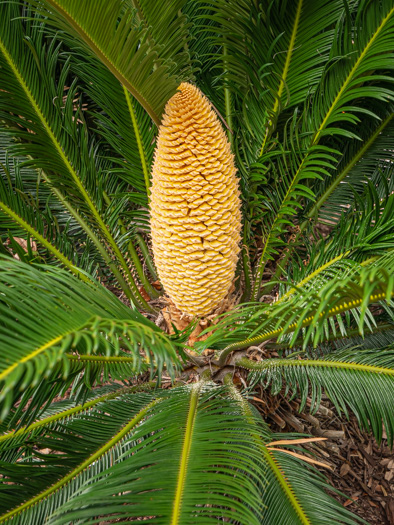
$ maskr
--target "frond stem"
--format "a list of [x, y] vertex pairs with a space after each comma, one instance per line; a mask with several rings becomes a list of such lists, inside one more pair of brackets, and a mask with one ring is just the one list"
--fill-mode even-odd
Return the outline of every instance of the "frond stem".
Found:
[[0, 201], [0, 208], [5, 213], [16, 223], [21, 227], [33, 237], [52, 254], [66, 267], [83, 281], [86, 282], [91, 282], [89, 278], [83, 273], [62, 253], [46, 239], [34, 228], [23, 219], [4, 203]]
[[[130, 296], [130, 290], [122, 274], [108, 252], [106, 251], [105, 247], [100, 240], [79, 213], [75, 210], [58, 189], [53, 186], [50, 187], [52, 191], [63, 205], [79, 224], [89, 237], [116, 278], [122, 290], [130, 300], [134, 299], [134, 296]], [[49, 184], [50, 181], [42, 170], [41, 173], [43, 177]]]
[[0, 373], [0, 381], [9, 375], [19, 365], [27, 362], [43, 352], [53, 346], [60, 342], [67, 334], [63, 334], [49, 341], [43, 345], [33, 351], [28, 355], [21, 358], [18, 362], [14, 363]]
[[297, 514], [300, 521], [303, 525], [311, 525], [311, 521], [309, 519], [306, 515], [299, 502], [291, 486], [284, 473], [280, 467], [272, 452], [265, 446], [265, 458], [268, 464], [275, 476], [281, 487], [283, 491], [286, 495]]
[[116, 66], [99, 46], [86, 32], [76, 20], [55, 0], [47, 0], [50, 5], [65, 18], [72, 28], [77, 32], [96, 55], [108, 68], [120, 82], [124, 86], [127, 88], [144, 108], [158, 127], [161, 124], [158, 116], [148, 102], [122, 74]]
[[[256, 432], [252, 436], [258, 445], [262, 453], [268, 464], [282, 488], [282, 489], [296, 512], [302, 524], [303, 525], [312, 525], [302, 508], [290, 484], [281, 470], [272, 454], [263, 441], [260, 433]], [[227, 384], [234, 397], [239, 403], [249, 423], [253, 422], [252, 412], [248, 403], [241, 394], [235, 387], [232, 381], [232, 376], [223, 378], [226, 385]]]
[[[233, 150], [233, 133], [232, 110], [232, 102], [231, 91], [226, 85], [224, 88], [225, 110], [226, 120], [228, 127], [227, 133], [229, 142], [231, 146], [231, 150]], [[227, 57], [228, 53], [227, 49], [227, 45], [223, 45], [223, 62], [225, 75], [224, 77], [225, 83], [227, 80], [228, 62]]]
[[[347, 339], [351, 339], [352, 337], [356, 337], [360, 335], [359, 329], [347, 330], [346, 335], [333, 335], [325, 339], [325, 342], [334, 342]], [[394, 324], [383, 323], [385, 324], [379, 324], [369, 330], [369, 332], [365, 334], [366, 336], [382, 332], [389, 330], [394, 330]], [[283, 343], [283, 344], [268, 343], [265, 347], [266, 349], [281, 350], [285, 350], [290, 349], [288, 344]], [[302, 346], [303, 341], [302, 338], [295, 340], [293, 347]]]
[[[128, 277], [130, 282], [131, 288], [126, 294], [135, 307], [137, 305], [133, 290], [138, 298], [139, 292], [135, 284], [131, 273], [124, 258], [110, 232], [107, 226], [104, 222], [85, 188], [80, 180], [78, 175], [68, 158], [46, 118], [40, 108], [8, 50], [0, 39], [0, 49], [17, 80], [34, 110], [40, 122], [47, 134], [67, 170], [71, 176], [92, 213], [96, 221], [114, 252], [123, 269]], [[151, 309], [141, 296], [140, 302], [144, 308]], [[53, 0], [49, 1], [54, 4]]]
[[317, 143], [323, 130], [336, 106], [337, 103], [353, 78], [353, 76], [368, 51], [386, 24], [394, 13], [394, 6], [382, 21], [377, 29], [368, 42], [353, 66], [342, 86], [331, 105], [318, 129], [313, 138], [312, 143], [313, 145]]
[[[299, 288], [303, 286], [322, 272], [340, 260], [344, 259], [350, 252], [350, 250], [345, 252], [332, 259], [323, 265], [318, 268], [310, 274], [297, 284], [297, 288]], [[292, 288], [281, 297], [277, 300], [275, 304], [281, 303], [295, 292], [296, 288]]]
[[373, 134], [357, 152], [344, 168], [314, 205], [310, 212], [308, 214], [308, 218], [315, 218], [320, 209], [337, 187], [345, 178], [349, 172], [365, 154], [367, 151], [394, 117], [394, 114], [390, 114], [386, 119], [384, 119]]
[[135, 237], [139, 246], [144, 257], [144, 260], [153, 279], [157, 281], [158, 279], [157, 273], [153, 263], [152, 258], [150, 254], [149, 249], [144, 239], [141, 234], [137, 233]]

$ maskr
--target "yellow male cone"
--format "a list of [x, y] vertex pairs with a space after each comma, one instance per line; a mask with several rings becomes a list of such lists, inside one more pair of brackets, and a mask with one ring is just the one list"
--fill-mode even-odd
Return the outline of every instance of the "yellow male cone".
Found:
[[187, 83], [181, 83], [177, 92], [167, 103], [158, 137], [153, 168], [150, 207], [153, 254], [160, 279], [170, 298], [181, 311], [192, 316], [203, 316], [209, 314], [227, 295], [234, 277], [240, 241], [241, 217], [238, 184], [235, 174], [236, 170], [226, 135], [208, 100], [199, 89]]

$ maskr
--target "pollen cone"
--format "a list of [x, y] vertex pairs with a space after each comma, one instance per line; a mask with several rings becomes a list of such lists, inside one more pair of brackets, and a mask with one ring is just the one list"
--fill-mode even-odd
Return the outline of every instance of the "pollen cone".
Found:
[[240, 240], [241, 218], [239, 193], [235, 166], [226, 135], [208, 100], [199, 89], [187, 83], [181, 83], [177, 92], [168, 102], [159, 132], [153, 168], [150, 206], [153, 253], [159, 276], [166, 292], [178, 308], [187, 315], [202, 316], [209, 314], [227, 294], [234, 278]]

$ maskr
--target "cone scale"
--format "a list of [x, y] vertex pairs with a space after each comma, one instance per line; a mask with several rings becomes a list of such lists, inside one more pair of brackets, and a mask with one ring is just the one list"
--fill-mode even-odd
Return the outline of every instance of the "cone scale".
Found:
[[183, 82], [173, 97], [168, 101], [159, 131], [152, 174], [150, 207], [152, 243], [154, 258], [160, 279], [166, 292], [181, 312], [194, 316], [203, 316], [212, 312], [227, 295], [233, 281], [239, 251], [241, 223], [240, 200], [235, 166], [226, 135], [208, 100], [198, 88]]

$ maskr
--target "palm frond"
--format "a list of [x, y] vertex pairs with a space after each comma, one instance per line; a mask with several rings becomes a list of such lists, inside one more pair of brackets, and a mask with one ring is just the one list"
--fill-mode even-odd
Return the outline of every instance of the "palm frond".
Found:
[[[270, 456], [269, 463], [270, 469], [267, 470], [267, 486], [263, 501], [266, 507], [266, 511], [262, 524], [269, 525], [274, 523], [286, 525], [310, 525], [317, 523], [324, 525], [335, 524], [354, 524], [358, 522], [367, 523], [349, 512], [331, 497], [327, 494], [327, 490], [332, 489], [318, 470], [309, 468], [306, 472], [305, 463], [301, 460], [279, 451], [274, 450], [269, 452]], [[299, 510], [294, 501], [302, 503]], [[285, 493], [288, 498], [282, 498]]]
[[[79, 413], [63, 423], [62, 434], [48, 427], [46, 436], [36, 438], [38, 448], [50, 448], [63, 454], [45, 457], [37, 452], [38, 462], [29, 465], [23, 462], [9, 468], [6, 475], [20, 487], [24, 485], [22, 477], [25, 468], [31, 477], [40, 463], [53, 465], [52, 478], [58, 475], [57, 481], [42, 491], [46, 480], [37, 479], [36, 494], [1, 516], [0, 522], [31, 523], [41, 519], [58, 525], [76, 520], [80, 523], [90, 523], [99, 517], [140, 518], [159, 524], [187, 524], [192, 520], [198, 523], [217, 523], [218, 517], [233, 519], [235, 508], [237, 523], [248, 525], [261, 523], [262, 509], [260, 491], [264, 477], [264, 465], [260, 450], [262, 442], [257, 443], [256, 431], [265, 442], [268, 435], [265, 425], [255, 416], [245, 417], [241, 403], [236, 403], [226, 389], [216, 387], [212, 384], [199, 383], [167, 392], [148, 394], [122, 394], [116, 399], [101, 402], [88, 414]], [[6, 500], [9, 491], [4, 486], [2, 501], [9, 509], [17, 498], [23, 501], [21, 491], [14, 490], [13, 502]], [[69, 433], [79, 434], [82, 438], [73, 448], [69, 446]], [[94, 479], [95, 491], [90, 490]]]
[[[266, 466], [262, 498], [265, 508], [262, 523], [266, 525], [276, 523], [292, 525], [296, 524], [309, 525], [318, 520], [324, 523], [355, 523], [355, 517], [329, 496], [324, 490], [327, 486], [323, 476], [314, 469], [304, 470], [309, 459], [303, 455], [305, 463], [299, 453], [305, 450], [297, 448], [298, 442], [297, 437], [293, 435], [288, 436], [281, 433], [278, 442], [272, 434], [270, 443], [266, 443], [260, 438], [260, 448]], [[253, 421], [253, 407], [244, 401], [241, 395], [230, 382], [229, 387], [233, 395], [240, 403], [248, 420]], [[293, 476], [285, 469], [289, 464], [292, 468]], [[281, 442], [284, 448], [278, 450], [274, 447]]]
[[335, 134], [350, 138], [358, 135], [352, 131], [339, 127], [341, 123], [357, 124], [360, 120], [356, 115], [362, 113], [367, 115], [374, 116], [363, 104], [367, 101], [376, 100], [389, 103], [393, 93], [391, 77], [385, 73], [393, 69], [392, 59], [394, 16], [394, 8], [390, 0], [381, 4], [360, 2], [356, 5], [354, 14], [355, 20], [351, 31], [345, 18], [336, 28], [336, 37], [330, 53], [331, 62], [324, 73], [320, 86], [313, 99], [312, 112], [308, 115], [310, 119], [310, 129], [316, 130], [311, 143], [316, 144], [321, 137]]
[[[97, 283], [86, 283], [79, 281], [60, 269], [48, 267], [37, 268], [6, 258], [1, 261], [0, 283], [1, 293], [1, 325], [2, 353], [0, 359], [0, 379], [3, 383], [2, 396], [2, 418], [29, 386], [42, 386], [42, 378], [49, 377], [53, 369], [57, 377], [67, 379], [69, 371], [72, 379], [76, 375], [69, 361], [74, 359], [66, 355], [67, 351], [89, 356], [96, 355], [97, 359], [74, 360], [79, 371], [86, 368], [86, 374], [83, 378], [89, 388], [89, 374], [95, 372], [93, 378], [101, 377], [102, 367], [110, 367], [113, 361], [113, 370], [124, 375], [124, 369], [130, 375], [140, 372], [142, 365], [142, 349], [153, 371], [156, 366], [160, 369], [165, 365], [170, 373], [179, 362], [172, 341], [157, 327], [136, 311], [128, 308], [106, 289]], [[118, 362], [107, 358], [120, 355]], [[29, 333], [29, 338], [24, 337]]]
[[[54, 39], [48, 46], [43, 45], [42, 19], [37, 15], [36, 23], [22, 25], [19, 6], [12, 4], [4, 4], [1, 8], [0, 45], [0, 58], [2, 65], [1, 88], [1, 114], [20, 126], [17, 131], [13, 128], [4, 129], [20, 140], [12, 148], [13, 154], [30, 156], [29, 164], [44, 171], [53, 186], [67, 205], [68, 211], [78, 220], [110, 267], [123, 290], [132, 301], [150, 310], [149, 306], [140, 294], [128, 265], [100, 211], [101, 206], [102, 192], [97, 191], [100, 187], [99, 178], [84, 128], [74, 113], [75, 80], [71, 86], [66, 97], [64, 112], [61, 107], [65, 84], [69, 69], [67, 65], [63, 68], [56, 86], [51, 79], [51, 73], [56, 66], [60, 47]], [[99, 239], [94, 231], [75, 208], [80, 208], [98, 230], [103, 239]], [[27, 50], [23, 47], [27, 37], [31, 46]], [[115, 254], [116, 263], [112, 262], [112, 254]], [[122, 270], [127, 277], [128, 283], [123, 276]], [[73, 200], [70, 204], [71, 195]]]
[[[355, 25], [351, 31], [345, 19], [336, 28], [335, 44], [331, 48], [330, 62], [327, 63], [319, 86], [312, 98], [311, 107], [305, 111], [300, 130], [297, 123], [290, 127], [289, 140], [293, 146], [289, 149], [290, 155], [286, 155], [284, 163], [285, 168], [281, 170], [282, 188], [276, 201], [272, 216], [265, 234], [263, 252], [258, 263], [255, 282], [252, 296], [254, 300], [258, 299], [262, 275], [266, 264], [275, 249], [283, 243], [281, 236], [284, 224], [294, 225], [291, 220], [300, 204], [300, 198], [310, 201], [315, 199], [314, 191], [306, 184], [305, 179], [317, 180], [327, 177], [334, 171], [337, 160], [334, 156], [339, 155], [335, 142], [331, 141], [334, 147], [327, 147], [327, 136], [347, 142], [359, 139], [356, 127], [361, 121], [359, 115], [369, 119], [379, 119], [378, 115], [366, 106], [371, 100], [383, 104], [391, 101], [393, 96], [392, 79], [386, 72], [393, 70], [392, 51], [393, 45], [394, 9], [390, 0], [381, 5], [360, 3], [354, 7]], [[304, 221], [300, 229], [307, 227], [308, 222]], [[324, 205], [322, 200], [318, 206]]]
[[[332, 232], [325, 238], [317, 237], [310, 247], [305, 241], [306, 250], [302, 257], [307, 263], [296, 260], [287, 268], [287, 282], [297, 283], [294, 287], [302, 287], [313, 280], [312, 286], [316, 286], [316, 278], [323, 279], [334, 279], [340, 277], [342, 271], [351, 271], [354, 262], [359, 263], [363, 266], [368, 265], [386, 252], [394, 249], [394, 194], [386, 196], [384, 200], [380, 200], [375, 188], [369, 183], [367, 187], [368, 192], [363, 196], [356, 209], [351, 209], [343, 213], [339, 222]], [[289, 294], [290, 290], [286, 283], [281, 283], [279, 292], [282, 300]]]
[[380, 179], [387, 180], [390, 185], [393, 160], [393, 149], [392, 136], [394, 128], [393, 115], [392, 110], [378, 125], [368, 126], [364, 122], [362, 130], [368, 130], [369, 134], [364, 138], [361, 147], [358, 143], [350, 144], [349, 150], [341, 160], [340, 164], [331, 178], [325, 181], [317, 196], [317, 201], [309, 212], [307, 217], [315, 217], [318, 212], [321, 220], [332, 223], [337, 221], [346, 208], [354, 202], [354, 191], [363, 194], [369, 181], [376, 183]]
[[257, 265], [252, 295], [252, 300], [258, 300], [260, 292], [262, 277], [267, 262], [273, 259], [278, 252], [278, 248], [285, 246], [285, 241], [281, 238], [289, 225], [294, 226], [293, 218], [301, 207], [301, 199], [314, 200], [315, 196], [313, 191], [307, 186], [309, 179], [323, 180], [323, 176], [329, 176], [329, 170], [333, 170], [337, 159], [338, 151], [324, 146], [312, 146], [304, 158], [293, 148], [278, 161], [278, 166], [280, 178], [275, 186], [277, 193], [271, 203], [272, 216], [266, 216], [263, 228], [263, 249]]
[[[89, 277], [82, 273], [78, 267], [68, 257], [64, 252], [64, 246], [61, 246], [61, 237], [57, 235], [52, 226], [48, 215], [46, 216], [38, 210], [32, 202], [28, 202], [27, 196], [22, 193], [18, 182], [15, 188], [11, 185], [8, 177], [1, 174], [0, 179], [0, 227], [3, 233], [6, 232], [6, 237], [14, 236], [25, 238], [28, 236], [36, 241], [54, 257], [73, 273], [85, 281], [89, 281]], [[9, 173], [6, 165], [5, 169]]]
[[[353, 204], [355, 199], [354, 191], [361, 195], [365, 193], [368, 181], [391, 193], [394, 189], [393, 167], [394, 157], [394, 145], [393, 136], [394, 126], [393, 117], [394, 113], [390, 113], [376, 128], [374, 132], [363, 143], [361, 147], [353, 148], [345, 157], [338, 168], [337, 172], [327, 184], [308, 215], [315, 216], [315, 211], [319, 211], [319, 216], [323, 221], [336, 222], [344, 208]], [[383, 186], [382, 181], [387, 182], [387, 189]], [[325, 202], [324, 206], [320, 209], [320, 202]]]
[[[374, 322], [368, 308], [369, 302], [387, 301], [388, 308], [392, 310], [392, 300], [394, 280], [394, 251], [387, 254], [371, 261], [367, 266], [353, 262], [345, 271], [340, 273], [340, 277], [326, 281], [317, 276], [315, 281], [308, 282], [307, 287], [296, 289], [285, 300], [269, 305], [256, 305], [238, 309], [226, 315], [222, 321], [218, 323], [212, 334], [205, 341], [195, 344], [201, 350], [207, 348], [225, 348], [221, 354], [221, 362], [225, 362], [226, 358], [231, 351], [272, 339], [280, 339], [286, 334], [291, 334], [286, 340], [290, 348], [302, 333], [304, 348], [310, 342], [315, 345], [329, 337], [331, 333], [335, 335], [338, 329], [342, 335], [346, 335], [346, 324], [339, 314], [349, 311], [358, 327], [359, 331], [363, 334], [364, 323]], [[335, 318], [337, 325], [329, 318]]]
[[[45, 262], [49, 264], [61, 264], [83, 280], [88, 280], [87, 275], [95, 276], [97, 269], [104, 264], [99, 253], [76, 221], [65, 213], [65, 209], [53, 195], [41, 174], [27, 167], [22, 167], [23, 159], [11, 158], [5, 154], [0, 166], [0, 237], [3, 243], [11, 248], [10, 253], [17, 254], [20, 260], [26, 260], [27, 253], [14, 238], [26, 241], [26, 246], [30, 252], [28, 261], [39, 262]], [[34, 255], [31, 241], [35, 242]], [[0, 140], [4, 140], [4, 135], [0, 134]], [[4, 152], [0, 149], [0, 159]], [[88, 275], [83, 274], [80, 270], [84, 270]]]
[[[177, 15], [184, 2], [178, 1], [174, 3], [157, 5], [154, 9], [148, 7], [145, 2], [136, 2], [137, 9], [132, 8], [121, 0], [101, 1], [92, 0], [82, 3], [71, 0], [47, 0], [48, 14], [51, 24], [77, 36], [95, 56], [99, 58], [128, 91], [138, 100], [158, 126], [165, 103], [175, 91], [182, 79], [191, 79], [192, 73], [188, 54], [184, 49], [186, 25], [183, 17]], [[169, 47], [162, 45], [163, 41], [170, 42]], [[95, 16], [90, 16], [93, 11]]]
[[[112, 161], [108, 171], [108, 175], [116, 173], [117, 177], [122, 179], [136, 190], [142, 202], [137, 200], [135, 204], [147, 206], [147, 191], [150, 184], [149, 177], [153, 154], [155, 133], [156, 129], [149, 116], [142, 107], [129, 93], [100, 61], [94, 57], [88, 56], [82, 52], [77, 53], [73, 48], [73, 39], [67, 36], [63, 39], [74, 52], [70, 55], [70, 68], [78, 77], [80, 86], [90, 99], [87, 110], [97, 126], [97, 134], [99, 139], [105, 138], [105, 142], [102, 146], [104, 150], [102, 154]], [[133, 202], [133, 193], [130, 198]], [[112, 103], [115, 98], [116, 104]]]
[[247, 359], [243, 359], [238, 364], [252, 370], [252, 381], [261, 383], [265, 388], [271, 385], [272, 393], [278, 393], [282, 388], [284, 382], [287, 394], [301, 396], [301, 411], [304, 407], [309, 394], [312, 400], [312, 411], [318, 407], [320, 403], [322, 392], [326, 393], [335, 406], [339, 413], [344, 412], [348, 417], [348, 407], [356, 415], [361, 428], [372, 431], [379, 444], [382, 438], [383, 424], [386, 431], [389, 443], [393, 444], [394, 434], [394, 353], [392, 348], [386, 348], [379, 351], [374, 350], [363, 350], [356, 349], [334, 352], [322, 359], [275, 359], [253, 362]]
[[122, 387], [118, 384], [113, 383], [103, 387], [95, 389], [85, 397], [85, 401], [81, 404], [76, 404], [74, 397], [53, 403], [42, 413], [39, 419], [27, 425], [21, 426], [17, 420], [17, 410], [14, 414], [10, 414], [3, 423], [2, 433], [0, 436], [0, 443], [1, 461], [11, 463], [15, 462], [15, 456], [22, 457], [26, 452], [30, 454], [30, 444], [32, 440], [41, 439], [42, 436], [47, 436], [48, 429], [54, 433], [60, 433], [71, 419], [78, 415], [88, 414], [95, 410], [100, 412], [103, 407], [103, 403], [119, 398], [124, 394], [128, 394], [147, 391], [153, 387], [152, 383], [148, 383], [138, 386], [128, 386]]

